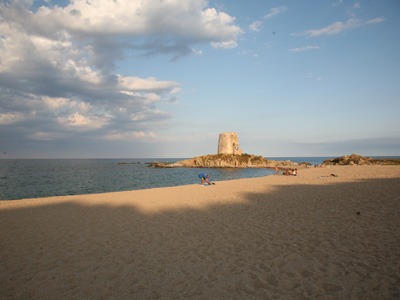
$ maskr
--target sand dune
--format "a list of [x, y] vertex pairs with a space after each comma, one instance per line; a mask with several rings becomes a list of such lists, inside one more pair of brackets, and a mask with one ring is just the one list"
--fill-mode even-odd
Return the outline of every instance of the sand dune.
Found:
[[275, 176], [219, 182], [214, 187], [196, 185], [113, 193], [5, 201], [0, 201], [0, 234], [1, 238], [0, 291], [1, 299], [183, 299], [400, 299], [400, 166], [343, 166], [302, 170], [299, 176]]

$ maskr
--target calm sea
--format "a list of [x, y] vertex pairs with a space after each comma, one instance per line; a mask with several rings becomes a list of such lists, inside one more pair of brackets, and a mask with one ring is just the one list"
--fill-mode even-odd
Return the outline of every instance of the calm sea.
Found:
[[[216, 169], [170, 168], [164, 169], [148, 168], [147, 163], [155, 161], [170, 162], [175, 162], [183, 159], [160, 159], [153, 158], [149, 159], [26, 159], [4, 159], [0, 160], [0, 200], [8, 200], [54, 196], [85, 194], [133, 190], [193, 184], [200, 182], [196, 174], [204, 171], [210, 175], [212, 181], [219, 181], [245, 178], [260, 177], [273, 174], [273, 170], [265, 169]], [[309, 162], [313, 164], [320, 164], [327, 157], [281, 157], [279, 158], [269, 158], [276, 160], [290, 160], [294, 162]]]

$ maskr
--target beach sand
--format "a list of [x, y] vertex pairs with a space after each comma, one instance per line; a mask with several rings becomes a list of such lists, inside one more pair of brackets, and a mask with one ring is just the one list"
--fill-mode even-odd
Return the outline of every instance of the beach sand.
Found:
[[275, 176], [219, 182], [211, 186], [193, 185], [135, 191], [8, 201], [0, 201], [0, 235], [1, 239], [0, 288], [1, 299], [248, 299], [400, 299], [400, 166], [340, 166], [301, 170], [299, 176]]

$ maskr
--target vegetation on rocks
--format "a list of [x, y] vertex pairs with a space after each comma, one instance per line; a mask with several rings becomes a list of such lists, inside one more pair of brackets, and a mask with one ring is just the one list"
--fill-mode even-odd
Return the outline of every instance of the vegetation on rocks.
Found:
[[[168, 163], [154, 162], [148, 165], [149, 167], [166, 168], [186, 167], [195, 168], [264, 168], [271, 168], [277, 165], [281, 167], [299, 166], [299, 164], [293, 162], [287, 161], [276, 161], [267, 159], [261, 156], [258, 156], [245, 153], [241, 155], [224, 154], [208, 155], [201, 156], [184, 160], [174, 163]], [[304, 166], [308, 165], [304, 162]]]
[[399, 165], [400, 163], [400, 159], [376, 159], [369, 157], [364, 157], [360, 155], [356, 154], [350, 154], [352, 155], [348, 155], [328, 160], [326, 160], [321, 164], [324, 165]]

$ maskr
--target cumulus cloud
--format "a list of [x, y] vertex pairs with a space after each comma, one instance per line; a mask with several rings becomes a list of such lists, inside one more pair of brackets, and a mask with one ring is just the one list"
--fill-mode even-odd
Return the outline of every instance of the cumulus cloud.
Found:
[[350, 30], [361, 27], [371, 24], [376, 24], [386, 21], [381, 17], [365, 21], [360, 20], [362, 19], [351, 18], [344, 22], [339, 21], [325, 27], [318, 29], [311, 29], [294, 35], [311, 37], [315, 37], [333, 35], [341, 33]]
[[156, 137], [151, 132], [171, 118], [171, 114], [158, 108], [159, 103], [176, 103], [181, 88], [178, 82], [158, 79], [153, 77], [143, 78], [131, 74], [125, 75], [116, 73], [115, 63], [125, 59], [126, 50], [137, 52], [138, 57], [148, 57], [158, 55], [169, 55], [172, 61], [191, 54], [199, 55], [193, 47], [205, 43], [219, 49], [236, 47], [238, 38], [243, 32], [235, 23], [235, 18], [208, 5], [206, 0], [183, 1], [178, 0], [160, 1], [156, 0], [138, 1], [123, 0], [117, 1], [105, 0], [69, 1], [65, 6], [51, 5], [45, 1], [41, 7], [34, 7], [35, 1], [3, 1], [0, 5], [0, 120], [0, 134], [4, 136], [17, 135], [42, 140], [60, 139], [68, 135], [90, 132], [100, 138], [121, 137], [131, 138]]

